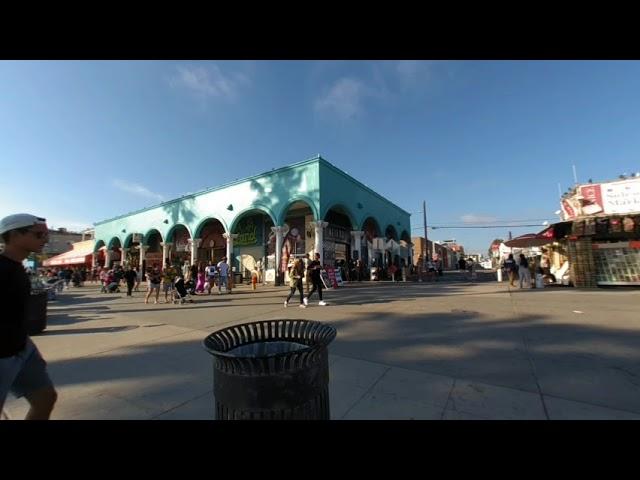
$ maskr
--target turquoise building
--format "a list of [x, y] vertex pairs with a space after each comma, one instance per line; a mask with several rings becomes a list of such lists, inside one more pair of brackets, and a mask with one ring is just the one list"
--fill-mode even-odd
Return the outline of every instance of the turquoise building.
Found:
[[145, 268], [156, 264], [161, 267], [167, 259], [175, 264], [216, 262], [226, 255], [232, 268], [246, 277], [255, 270], [264, 274], [267, 281], [275, 281], [286, 268], [291, 259], [318, 252], [324, 264], [330, 266], [359, 259], [366, 265], [411, 262], [410, 214], [319, 156], [308, 160], [162, 203], [158, 205], [95, 223], [94, 265], [111, 266], [116, 262], [132, 263]]

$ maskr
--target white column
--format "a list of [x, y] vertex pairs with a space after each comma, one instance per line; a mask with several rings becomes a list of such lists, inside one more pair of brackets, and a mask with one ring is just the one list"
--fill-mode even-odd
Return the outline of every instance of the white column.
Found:
[[111, 251], [108, 249], [106, 249], [105, 252], [105, 268], [110, 268], [111, 255]]
[[358, 252], [358, 259], [362, 258], [361, 257], [361, 240], [364, 233], [363, 231], [351, 231], [352, 239], [353, 237], [353, 242], [352, 251], [355, 250]]
[[197, 252], [200, 246], [201, 246], [202, 240], [201, 238], [197, 238], [195, 239], [191, 239], [191, 264], [194, 265], [197, 263]]
[[281, 265], [281, 252], [283, 241], [284, 235], [288, 234], [288, 226], [273, 226], [271, 228], [272, 232], [276, 234], [276, 243], [275, 247], [276, 263], [276, 286], [279, 281], [279, 274], [281, 270], [280, 263]]
[[226, 251], [227, 261], [230, 267], [233, 265], [233, 242], [238, 236], [238, 234], [223, 233], [223, 237], [226, 239], [227, 243], [226, 247], [227, 247]]
[[96, 268], [97, 264], [97, 259], [98, 255], [95, 251], [93, 254], [92, 252], [92, 269]]
[[233, 242], [238, 236], [238, 234], [223, 233], [223, 237], [227, 240], [227, 251], [226, 249], [227, 262], [229, 266], [229, 271], [227, 281], [227, 291], [230, 292], [234, 285], [234, 272], [233, 268], [234, 263], [233, 252]]
[[120, 263], [122, 267], [124, 267], [126, 258], [126, 255], [129, 250], [128, 248], [121, 247], [121, 258]]
[[139, 245], [140, 254], [139, 259], [139, 263], [138, 267], [142, 270], [143, 262], [146, 257], [146, 251], [148, 250], [149, 246], [145, 245]]
[[163, 271], [167, 263], [166, 262], [167, 258], [170, 258], [170, 254], [172, 243], [170, 242], [162, 242], [161, 244], [163, 248], [163, 253], [162, 265], [161, 267]]
[[[320, 253], [320, 264], [324, 266], [323, 249], [323, 229], [328, 226], [328, 222], [320, 220], [312, 222], [311, 223], [315, 231], [315, 253]], [[315, 260], [314, 256], [311, 260]]]

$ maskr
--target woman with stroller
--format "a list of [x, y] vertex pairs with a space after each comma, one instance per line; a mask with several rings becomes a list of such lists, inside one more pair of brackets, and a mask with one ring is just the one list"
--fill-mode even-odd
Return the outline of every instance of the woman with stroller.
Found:
[[183, 304], [187, 301], [193, 303], [193, 300], [190, 295], [187, 289], [186, 284], [184, 280], [184, 274], [179, 274], [175, 281], [174, 303], [178, 303]]

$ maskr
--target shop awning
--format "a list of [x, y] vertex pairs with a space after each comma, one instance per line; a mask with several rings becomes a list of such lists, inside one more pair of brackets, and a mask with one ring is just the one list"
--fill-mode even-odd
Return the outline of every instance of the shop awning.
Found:
[[554, 229], [552, 225], [539, 233], [533, 233], [525, 234], [508, 241], [504, 242], [507, 247], [516, 248], [524, 248], [542, 246], [554, 241]]
[[48, 267], [52, 266], [75, 265], [87, 263], [87, 257], [93, 254], [93, 241], [79, 242], [73, 245], [73, 249], [69, 251], [43, 261], [43, 266]]

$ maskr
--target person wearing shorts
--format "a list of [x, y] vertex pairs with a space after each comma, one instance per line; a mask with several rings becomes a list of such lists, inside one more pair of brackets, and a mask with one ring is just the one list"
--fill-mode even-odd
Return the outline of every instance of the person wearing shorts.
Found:
[[165, 268], [162, 275], [164, 296], [165, 296], [165, 303], [169, 303], [171, 301], [169, 298], [169, 294], [173, 295], [173, 292], [172, 292], [175, 279], [177, 276], [177, 272], [175, 268], [167, 261]]
[[147, 295], [145, 299], [145, 304], [148, 304], [149, 298], [155, 290], [155, 299], [154, 303], [156, 304], [158, 303], [160, 288], [161, 279], [161, 275], [157, 267], [153, 267], [148, 269], [147, 275], [148, 283], [148, 290]]
[[4, 411], [4, 405], [9, 392], [18, 397], [25, 397], [31, 406], [25, 418], [29, 420], [45, 420], [49, 419], [57, 398], [57, 393], [48, 374], [45, 362], [36, 346], [27, 334], [27, 303], [30, 299], [31, 283], [21, 262], [32, 252], [40, 253], [48, 239], [48, 229], [45, 219], [28, 214], [14, 214], [0, 220], [0, 234], [5, 244], [4, 252], [0, 256], [0, 300], [3, 306], [3, 311], [0, 317], [0, 411]]

